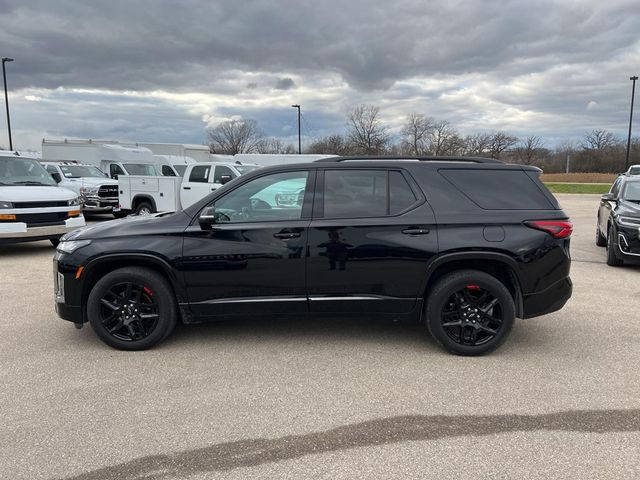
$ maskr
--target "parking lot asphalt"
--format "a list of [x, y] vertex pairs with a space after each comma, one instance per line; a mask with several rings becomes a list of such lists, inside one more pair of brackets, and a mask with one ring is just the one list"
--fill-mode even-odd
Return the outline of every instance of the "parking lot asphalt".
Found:
[[118, 352], [101, 343], [88, 326], [80, 330], [57, 318], [53, 309], [51, 246], [46, 242], [0, 247], [2, 298], [0, 302], [0, 479], [117, 479], [400, 478], [475, 479], [550, 478], [559, 479], [640, 478], [640, 267], [609, 268], [604, 262], [604, 251], [593, 243], [598, 195], [557, 195], [576, 226], [572, 241], [574, 296], [563, 310], [540, 318], [517, 322], [506, 344], [490, 356], [475, 358], [454, 357], [441, 350], [426, 334], [424, 327], [371, 319], [289, 320], [252, 320], [196, 326], [180, 326], [162, 346], [146, 352]]

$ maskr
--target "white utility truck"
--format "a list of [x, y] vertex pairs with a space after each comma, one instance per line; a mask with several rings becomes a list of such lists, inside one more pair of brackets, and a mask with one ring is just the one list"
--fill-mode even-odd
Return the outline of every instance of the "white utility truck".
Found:
[[258, 165], [248, 165], [225, 162], [196, 162], [187, 166], [184, 177], [157, 176], [153, 177], [128, 176], [124, 175], [119, 177], [119, 209], [122, 214], [134, 213], [140, 215], [166, 211], [174, 211], [190, 206], [233, 179], [258, 168]]
[[56, 246], [62, 235], [85, 225], [77, 193], [59, 186], [37, 159], [19, 155], [16, 151], [0, 151], [0, 244], [42, 240], [49, 240]]

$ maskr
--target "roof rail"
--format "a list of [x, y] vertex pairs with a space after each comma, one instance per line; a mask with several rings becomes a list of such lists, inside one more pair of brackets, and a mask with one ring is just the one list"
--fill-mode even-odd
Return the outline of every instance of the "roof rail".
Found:
[[505, 163], [496, 159], [483, 157], [457, 156], [410, 156], [387, 155], [383, 156], [351, 156], [331, 157], [320, 159], [315, 162], [328, 163], [348, 161], [383, 161], [396, 160], [434, 162], [463, 162], [476, 163], [499, 164]]

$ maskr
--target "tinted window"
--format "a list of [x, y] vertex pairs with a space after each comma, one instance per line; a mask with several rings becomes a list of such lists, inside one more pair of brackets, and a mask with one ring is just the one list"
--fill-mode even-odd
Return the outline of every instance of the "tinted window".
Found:
[[387, 215], [387, 172], [376, 170], [326, 170], [324, 184], [324, 217], [331, 218], [374, 217]]
[[546, 198], [539, 186], [523, 171], [512, 170], [446, 169], [441, 169], [440, 173], [475, 203], [483, 209], [495, 210], [506, 209], [526, 210], [553, 209], [554, 207]]
[[208, 182], [209, 174], [211, 166], [204, 165], [194, 166], [191, 172], [189, 178], [189, 182], [197, 182], [204, 183]]
[[224, 176], [228, 176], [232, 179], [236, 177], [236, 176], [231, 169], [225, 166], [217, 166], [215, 167], [214, 176], [214, 183], [221, 184], [222, 182], [222, 177]]
[[400, 172], [394, 171], [389, 172], [389, 178], [390, 214], [395, 215], [405, 210], [414, 204], [417, 200], [417, 199], [403, 175]]
[[[216, 223], [230, 223], [260, 221], [300, 220], [302, 211], [302, 201], [298, 202], [297, 198], [304, 198], [308, 174], [307, 170], [298, 172], [287, 172], [272, 174], [254, 179], [230, 192], [215, 202]], [[293, 195], [297, 201], [282, 201], [289, 199], [288, 195]]]
[[626, 182], [626, 185], [624, 189], [624, 193], [623, 198], [628, 201], [635, 202], [640, 202], [640, 182]]
[[163, 165], [162, 168], [162, 175], [165, 176], [176, 176], [176, 175], [174, 171], [171, 167], [167, 165]]
[[115, 164], [110, 164], [109, 167], [110, 175], [112, 178], [116, 178], [116, 176], [120, 175], [124, 175], [125, 173], [119, 165]]
[[51, 173], [49, 174], [58, 173], [57, 169], [53, 166], [51, 165], [47, 165], [46, 168], [47, 172]]

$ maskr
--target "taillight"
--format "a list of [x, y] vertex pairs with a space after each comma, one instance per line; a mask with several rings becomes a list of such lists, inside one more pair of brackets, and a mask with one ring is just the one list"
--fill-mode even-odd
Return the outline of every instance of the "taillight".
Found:
[[568, 221], [549, 221], [545, 220], [543, 221], [528, 221], [524, 223], [529, 227], [540, 230], [550, 234], [553, 237], [558, 239], [567, 238], [573, 233], [573, 224]]

